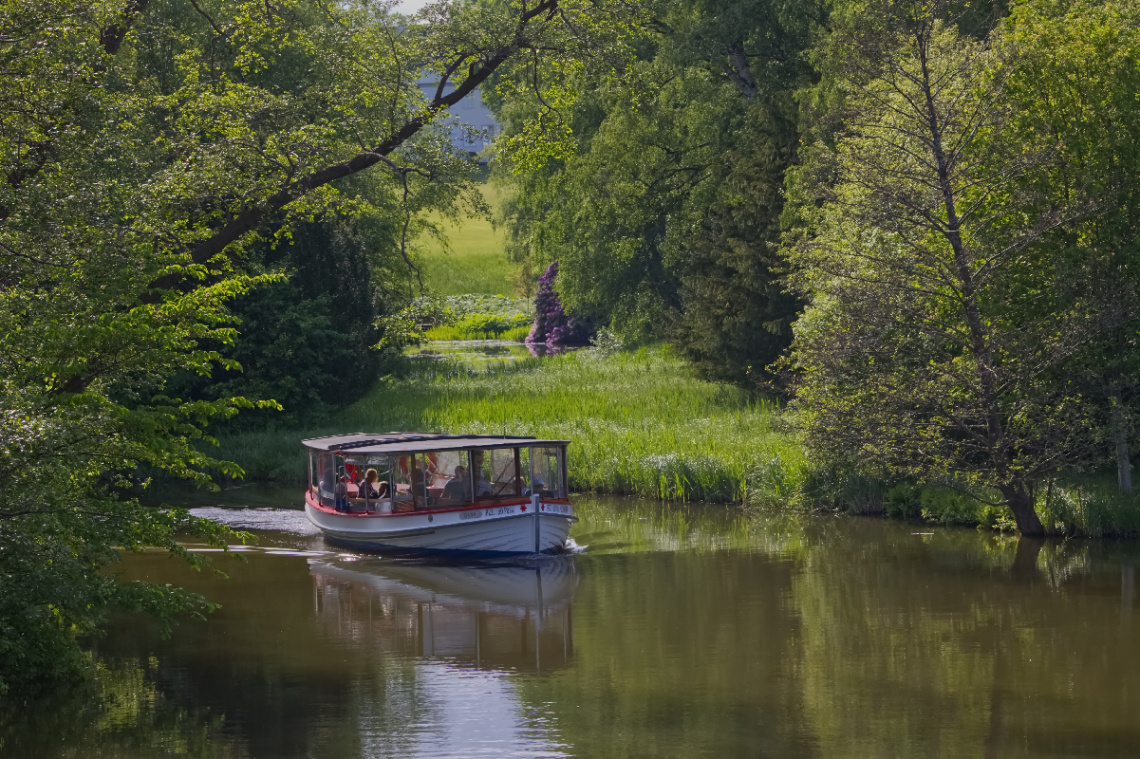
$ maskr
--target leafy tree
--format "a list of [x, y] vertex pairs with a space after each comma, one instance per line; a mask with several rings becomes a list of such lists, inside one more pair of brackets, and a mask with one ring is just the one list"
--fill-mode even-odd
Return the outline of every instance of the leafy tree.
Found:
[[[206, 608], [202, 599], [164, 587], [116, 584], [104, 571], [120, 551], [155, 545], [185, 555], [174, 536], [187, 533], [221, 545], [235, 535], [178, 511], [144, 508], [130, 497], [145, 482], [140, 466], [208, 485], [211, 471], [240, 476], [238, 468], [201, 453], [207, 425], [254, 404], [240, 396], [187, 397], [173, 392], [170, 377], [187, 373], [210, 378], [237, 367], [229, 352], [238, 332], [229, 304], [258, 286], [283, 287], [266, 249], [292, 258], [297, 269], [321, 267], [321, 221], [348, 207], [382, 200], [386, 193], [341, 193], [344, 181], [372, 167], [385, 168], [391, 208], [407, 208], [409, 173], [431, 173], [430, 137], [424, 128], [504, 66], [554, 49], [571, 56], [622, 30], [609, 9], [576, 0], [542, 0], [491, 8], [470, 4], [436, 5], [414, 20], [393, 15], [385, 3], [305, 0], [132, 0], [119, 3], [67, 0], [51, 3], [11, 2], [0, 7], [0, 51], [6, 75], [0, 83], [0, 487], [6, 496], [0, 514], [0, 687], [46, 682], [44, 676], [68, 673], [78, 661], [75, 633], [95, 629], [109, 607], [145, 608], [162, 614]], [[262, 325], [247, 317], [250, 332], [338, 316], [332, 304], [325, 313], [300, 314], [283, 307]], [[356, 263], [347, 282], [362, 302], [368, 298], [361, 261], [342, 255], [335, 265]], [[436, 72], [441, 86], [424, 94], [416, 83], [424, 69]], [[270, 248], [291, 231], [298, 233], [290, 246]]]
[[1046, 136], [1054, 142], [1061, 159], [1050, 163], [1038, 178], [1038, 192], [1085, 198], [1092, 206], [1083, 223], [1058, 240], [1058, 280], [1067, 283], [1073, 297], [1097, 302], [1106, 320], [1088, 335], [1089, 343], [1079, 362], [1065, 370], [1079, 379], [1086, 397], [1094, 404], [1097, 436], [1113, 454], [1121, 490], [1131, 491], [1130, 441], [1135, 435], [1134, 418], [1140, 393], [1136, 378], [1140, 373], [1140, 295], [1136, 288], [1140, 278], [1140, 192], [1140, 112], [1134, 96], [1140, 89], [1140, 14], [1130, 2], [1024, 2], [1016, 6], [1006, 27], [1005, 43], [1019, 63], [1011, 73], [1008, 89], [1017, 132]]
[[653, 335], [670, 339], [708, 376], [749, 384], [763, 380], [765, 368], [788, 343], [797, 302], [774, 283], [783, 172], [794, 158], [797, 139], [793, 92], [811, 76], [800, 54], [821, 11], [812, 3], [791, 7], [762, 0], [741, 3], [716, 0], [666, 0], [645, 5], [647, 16], [638, 39], [638, 58], [629, 68], [628, 85], [571, 76], [579, 98], [559, 111], [551, 98], [516, 85], [494, 105], [509, 134], [520, 131], [539, 114], [551, 114], [572, 137], [572, 147], [542, 164], [508, 151], [499, 174], [515, 187], [507, 209], [514, 255], [562, 265], [559, 292], [569, 308], [603, 317], [625, 336]]
[[[1024, 130], [1019, 108], [1031, 104], [1040, 119], [1049, 104], [1010, 96], [1038, 75], [1014, 43], [1025, 17], [1016, 13], [1001, 37], [978, 41], [960, 35], [946, 19], [951, 6], [875, 2], [850, 3], [817, 53], [825, 74], [814, 100], [845, 123], [834, 143], [815, 142], [793, 184], [802, 225], [792, 237], [788, 252], [798, 271], [794, 280], [811, 303], [796, 327], [797, 406], [809, 446], [833, 461], [854, 458], [863, 465], [922, 480], [993, 489], [1011, 510], [1023, 535], [1044, 532], [1034, 508], [1034, 484], [1064, 467], [1089, 460], [1096, 408], [1072, 370], [1096, 359], [1089, 346], [1126, 325], [1117, 299], [1090, 297], [1098, 279], [1098, 246], [1086, 238], [1100, 202], [1094, 182], [1054, 183], [1066, 170], [1066, 153], [1081, 131]], [[1064, 49], [1071, 29], [1056, 23], [1050, 49]]]
[[[279, 278], [236, 298], [230, 309], [241, 331], [226, 352], [238, 365], [203, 377], [185, 373], [171, 385], [176, 395], [210, 399], [238, 396], [275, 399], [291, 418], [315, 415], [357, 399], [370, 388], [381, 368], [382, 354], [371, 347], [380, 339], [373, 322], [385, 306], [372, 282], [373, 268], [369, 253], [377, 238], [365, 239], [361, 228], [350, 218], [298, 223], [287, 239], [266, 253], [262, 266], [269, 271], [279, 273]], [[263, 425], [280, 417], [280, 410], [268, 409], [262, 412], [245, 412], [232, 421], [243, 426]]]

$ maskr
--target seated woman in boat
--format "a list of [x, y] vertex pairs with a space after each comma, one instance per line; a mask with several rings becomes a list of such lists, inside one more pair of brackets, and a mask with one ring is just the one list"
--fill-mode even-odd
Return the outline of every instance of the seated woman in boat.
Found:
[[467, 503], [470, 499], [470, 484], [464, 466], [455, 466], [453, 478], [447, 482], [443, 489], [442, 498], [452, 503]]
[[360, 484], [360, 497], [367, 499], [381, 499], [389, 497], [389, 485], [387, 481], [377, 483], [378, 477], [377, 469], [369, 468], [365, 473], [364, 478]]

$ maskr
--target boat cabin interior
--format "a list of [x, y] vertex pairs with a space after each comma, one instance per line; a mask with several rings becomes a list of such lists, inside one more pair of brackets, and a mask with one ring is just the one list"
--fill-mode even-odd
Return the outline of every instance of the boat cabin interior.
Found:
[[548, 499], [567, 499], [566, 441], [509, 436], [390, 433], [378, 434], [358, 433], [303, 440], [309, 454], [309, 489], [316, 504], [339, 512], [385, 514], [440, 509], [452, 509], [526, 500], [534, 493]]

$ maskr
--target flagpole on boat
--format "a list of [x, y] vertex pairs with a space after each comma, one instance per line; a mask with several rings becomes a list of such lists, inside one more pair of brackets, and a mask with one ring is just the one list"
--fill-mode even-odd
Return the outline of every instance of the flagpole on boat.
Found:
[[539, 504], [540, 496], [537, 494], [531, 494], [531, 503], [534, 519], [534, 553], [540, 553], [540, 511]]

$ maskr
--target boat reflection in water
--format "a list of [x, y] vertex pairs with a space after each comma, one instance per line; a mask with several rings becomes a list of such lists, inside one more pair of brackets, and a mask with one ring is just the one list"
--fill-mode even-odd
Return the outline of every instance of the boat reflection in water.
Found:
[[538, 673], [552, 671], [568, 663], [573, 656], [572, 603], [578, 580], [573, 557], [548, 558], [525, 565], [449, 565], [393, 562], [377, 559], [344, 557], [331, 559], [323, 557], [309, 560], [314, 587], [314, 614], [328, 636], [356, 646], [364, 644], [385, 651], [483, 669]]

